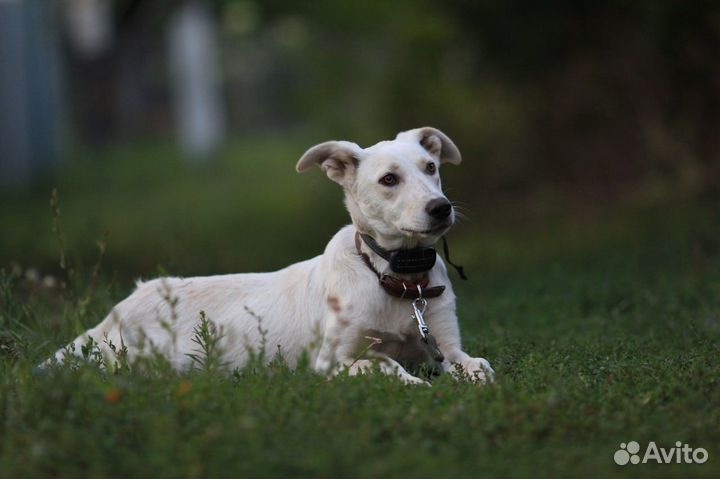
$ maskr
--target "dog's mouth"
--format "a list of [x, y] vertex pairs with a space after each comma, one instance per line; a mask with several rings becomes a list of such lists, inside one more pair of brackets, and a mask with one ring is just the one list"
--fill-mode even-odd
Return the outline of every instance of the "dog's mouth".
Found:
[[444, 222], [432, 228], [424, 230], [415, 230], [407, 228], [401, 228], [402, 231], [418, 235], [437, 235], [448, 230], [452, 226], [452, 222]]

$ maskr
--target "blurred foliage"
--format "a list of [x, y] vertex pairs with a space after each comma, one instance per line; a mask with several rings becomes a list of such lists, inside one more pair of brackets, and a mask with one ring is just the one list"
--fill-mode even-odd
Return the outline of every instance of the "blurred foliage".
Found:
[[[394, 135], [397, 131], [428, 124], [446, 131], [460, 146], [467, 160], [460, 188], [519, 198], [536, 195], [547, 189], [571, 194], [574, 201], [598, 203], [629, 195], [653, 199], [677, 190], [693, 195], [715, 188], [720, 176], [720, 90], [720, 3], [706, 0], [535, 2], [530, 0], [492, 1], [369, 0], [365, 2], [216, 0], [205, 3], [213, 6], [221, 26], [224, 83], [231, 133], [301, 131], [318, 140], [333, 138], [354, 140], [365, 146]], [[144, 107], [133, 112], [106, 99], [103, 121], [115, 118], [111, 139], [170, 134], [165, 80], [162, 76], [164, 26], [180, 1], [118, 0], [116, 4], [118, 43], [106, 63], [112, 72], [145, 86]], [[84, 84], [72, 102], [81, 103], [89, 85]], [[95, 87], [113, 95], [106, 83]], [[80, 81], [85, 73], [80, 69], [73, 78]]]
[[[230, 141], [207, 165], [186, 165], [171, 144], [173, 127], [165, 54], [166, 26], [181, 0], [119, 0], [114, 3], [115, 44], [101, 59], [81, 59], [65, 44], [72, 141], [63, 168], [31, 192], [2, 194], [0, 216], [7, 232], [0, 240], [0, 259], [45, 267], [56, 262], [57, 246], [50, 229], [52, 218], [47, 203], [52, 187], [58, 187], [69, 248], [91, 264], [97, 255], [96, 240], [106, 241], [109, 269], [155, 275], [158, 265], [201, 273], [275, 268], [317, 252], [346, 219], [339, 190], [317, 173], [298, 178], [292, 165], [308, 146], [330, 139], [348, 139], [368, 146], [401, 130], [429, 123], [445, 131], [459, 145], [465, 160], [460, 168], [442, 168], [448, 197], [458, 202], [471, 223], [455, 233], [485, 231], [502, 257], [502, 239], [539, 231], [581, 231], [595, 220], [612, 223], [618, 208], [636, 208], [638, 221], [662, 221], [669, 205], [686, 204], [709, 209], [715, 204], [720, 166], [720, 27], [720, 3], [704, 1], [607, 2], [429, 1], [306, 2], [235, 0], [208, 1], [218, 21]], [[592, 226], [585, 239], [592, 242]]]

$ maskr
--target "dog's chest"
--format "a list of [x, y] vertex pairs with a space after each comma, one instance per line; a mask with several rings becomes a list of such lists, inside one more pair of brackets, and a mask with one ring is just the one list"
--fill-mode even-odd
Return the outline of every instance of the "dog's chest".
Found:
[[412, 301], [391, 301], [385, 305], [385, 309], [376, 311], [373, 316], [374, 320], [372, 326], [361, 331], [359, 342], [363, 346], [363, 350], [371, 349], [378, 353], [381, 353], [397, 361], [404, 367], [410, 371], [417, 371], [422, 368], [437, 372], [439, 365], [444, 360], [433, 337], [429, 335], [426, 340], [421, 339], [420, 329], [417, 321], [413, 315]]
[[417, 324], [412, 315], [413, 311], [411, 301], [399, 300], [388, 296], [378, 303], [375, 308], [368, 312], [368, 329], [371, 329], [388, 333], [406, 335], [415, 335], [418, 333]]

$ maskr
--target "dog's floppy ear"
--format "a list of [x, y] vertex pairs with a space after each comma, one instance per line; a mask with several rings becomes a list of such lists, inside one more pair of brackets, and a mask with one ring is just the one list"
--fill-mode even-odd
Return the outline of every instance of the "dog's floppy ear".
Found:
[[356, 169], [363, 151], [357, 144], [345, 141], [329, 141], [315, 146], [306, 151], [297, 163], [296, 168], [297, 172], [304, 172], [312, 168], [313, 165], [318, 165], [327, 175], [332, 180], [344, 186], [352, 183], [354, 178]]
[[439, 159], [441, 163], [448, 163], [458, 165], [461, 163], [461, 155], [457, 147], [450, 138], [438, 129], [431, 127], [423, 127], [399, 133], [396, 139], [404, 140], [417, 141], [430, 153]]

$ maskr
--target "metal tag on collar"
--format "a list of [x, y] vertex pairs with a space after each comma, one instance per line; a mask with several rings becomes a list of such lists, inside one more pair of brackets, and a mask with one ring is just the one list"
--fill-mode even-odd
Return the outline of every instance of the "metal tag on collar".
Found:
[[417, 323], [419, 331], [423, 341], [427, 342], [427, 337], [429, 333], [429, 330], [423, 316], [427, 308], [427, 300], [422, 297], [422, 289], [418, 284], [417, 288], [418, 290], [418, 298], [414, 299], [412, 303], [413, 312], [411, 316]]
[[392, 271], [402, 274], [414, 274], [429, 271], [435, 265], [437, 254], [435, 249], [431, 247], [420, 247], [411, 249], [401, 249], [390, 252], [389, 265]]

